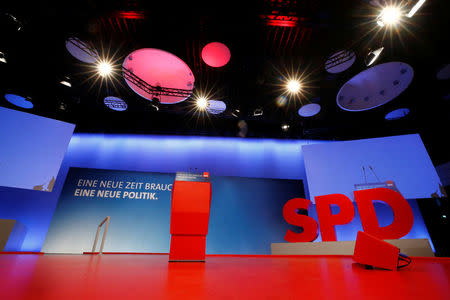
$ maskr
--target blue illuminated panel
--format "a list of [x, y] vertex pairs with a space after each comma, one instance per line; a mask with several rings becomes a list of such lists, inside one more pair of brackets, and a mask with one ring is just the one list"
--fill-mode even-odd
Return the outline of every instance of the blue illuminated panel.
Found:
[[18, 111], [0, 107], [0, 139], [1, 143], [0, 152], [0, 186], [5, 186], [51, 192], [62, 161], [72, 135], [75, 125]]

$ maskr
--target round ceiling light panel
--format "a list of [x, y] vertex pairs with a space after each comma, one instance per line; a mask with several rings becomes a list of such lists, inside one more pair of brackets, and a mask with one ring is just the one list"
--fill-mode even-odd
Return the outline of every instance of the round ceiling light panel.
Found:
[[117, 97], [111, 96], [109, 96], [104, 98], [104, 104], [109, 108], [116, 111], [123, 111], [127, 110], [128, 106], [126, 102], [123, 100]]
[[82, 41], [76, 37], [72, 37], [67, 39], [65, 44], [68, 51], [72, 56], [79, 60], [83, 62], [92, 64], [96, 62], [99, 58], [99, 55], [96, 49], [93, 48], [89, 43]]
[[33, 108], [33, 103], [26, 98], [18, 95], [12, 94], [5, 94], [5, 99], [9, 102], [14, 105], [22, 108], [29, 109]]
[[440, 69], [437, 74], [437, 79], [441, 80], [445, 80], [450, 79], [450, 64], [447, 64], [447, 65]]
[[[191, 70], [185, 62], [173, 54], [163, 50], [151, 48], [145, 48], [134, 51], [126, 57], [123, 63], [123, 67], [127, 69], [150, 85], [157, 87], [188, 90], [193, 91], [195, 79]], [[189, 97], [181, 97], [165, 95], [158, 95], [145, 91], [124, 77], [127, 84], [135, 93], [148, 100], [152, 100], [154, 97], [158, 97], [160, 104], [173, 104], [181, 102]]]
[[311, 117], [316, 115], [320, 112], [321, 108], [320, 104], [314, 103], [310, 103], [303, 106], [298, 110], [298, 114], [302, 117]]
[[385, 119], [388, 120], [397, 120], [402, 118], [408, 115], [410, 111], [408, 108], [402, 108], [391, 111], [387, 115], [386, 113]]
[[226, 109], [226, 105], [223, 101], [217, 100], [209, 100], [208, 102], [209, 104], [207, 108], [206, 109], [209, 113], [214, 114], [218, 114], [223, 113]]
[[215, 68], [221, 67], [227, 64], [231, 58], [231, 54], [229, 48], [225, 45], [219, 42], [213, 42], [206, 45], [202, 50], [201, 56], [204, 62], [208, 65], [212, 67], [217, 67]]
[[409, 85], [413, 80], [414, 72], [411, 66], [402, 62], [389, 62], [372, 67], [363, 71], [352, 78], [344, 84], [338, 92], [336, 100], [339, 107], [347, 111], [363, 111], [375, 108], [391, 101], [401, 94]]
[[325, 68], [327, 72], [332, 73], [340, 73], [346, 70], [352, 66], [356, 59], [356, 56], [354, 52], [349, 50], [343, 50], [336, 53], [329, 57], [327, 61], [325, 63]]

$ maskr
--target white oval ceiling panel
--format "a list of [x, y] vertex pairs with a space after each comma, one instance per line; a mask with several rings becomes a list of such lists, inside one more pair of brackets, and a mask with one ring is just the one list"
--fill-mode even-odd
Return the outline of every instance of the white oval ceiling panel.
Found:
[[208, 106], [206, 109], [209, 113], [214, 114], [218, 114], [223, 113], [226, 109], [226, 105], [223, 101], [217, 100], [209, 100], [208, 102]]
[[96, 62], [99, 58], [99, 56], [97, 50], [92, 47], [89, 43], [82, 41], [79, 39], [75, 37], [71, 37], [66, 40], [66, 48], [71, 55], [77, 59], [83, 62], [92, 64]]
[[414, 74], [414, 72], [411, 66], [402, 62], [389, 62], [372, 67], [363, 71], [352, 78], [342, 86], [336, 97], [337, 105], [344, 110], [351, 111], [363, 111], [375, 108], [391, 101], [401, 94], [411, 84]]
[[303, 117], [311, 117], [318, 114], [320, 112], [321, 108], [322, 107], [318, 104], [314, 103], [310, 103], [303, 106], [299, 109], [298, 114]]
[[104, 98], [104, 104], [108, 107], [113, 110], [119, 111], [123, 111], [127, 110], [128, 106], [126, 102], [123, 100], [117, 97], [111, 96], [107, 96], [109, 97]]
[[354, 52], [349, 50], [343, 50], [336, 53], [329, 57], [327, 61], [325, 63], [325, 69], [330, 73], [340, 73], [346, 70], [352, 66], [356, 59], [356, 56]]

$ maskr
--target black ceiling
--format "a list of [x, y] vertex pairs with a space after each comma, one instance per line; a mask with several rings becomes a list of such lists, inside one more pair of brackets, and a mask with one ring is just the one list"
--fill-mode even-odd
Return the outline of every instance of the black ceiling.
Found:
[[[3, 93], [9, 92], [32, 97], [35, 108], [30, 112], [75, 123], [77, 132], [176, 134], [236, 136], [239, 130], [238, 121], [245, 120], [248, 125], [247, 137], [332, 139], [341, 140], [420, 132], [435, 163], [445, 162], [450, 159], [444, 140], [448, 140], [449, 99], [449, 82], [436, 80], [436, 72], [449, 61], [448, 53], [449, 7], [448, 1], [428, 1], [406, 28], [385, 37], [372, 31], [378, 9], [361, 0], [221, 1], [166, 1], [122, 0], [100, 1], [77, 0], [63, 1], [15, 1], [2, 1], [0, 51], [5, 53], [8, 63], [0, 65], [2, 79], [0, 88]], [[227, 111], [220, 115], [196, 115], [191, 112], [192, 99], [154, 111], [148, 101], [133, 93], [118, 73], [114, 87], [88, 78], [94, 74], [92, 66], [79, 62], [69, 54], [65, 47], [65, 39], [74, 36], [89, 41], [105, 55], [109, 53], [121, 64], [123, 58], [134, 50], [142, 48], [159, 48], [175, 54], [188, 64], [196, 77], [195, 92], [209, 90], [215, 98], [227, 103]], [[414, 68], [415, 76], [409, 88], [396, 99], [378, 108], [363, 112], [345, 112], [336, 105], [336, 94], [346, 81], [366, 68], [364, 58], [368, 49], [383, 45], [386, 49], [377, 63], [396, 61], [406, 62]], [[277, 107], [275, 99], [283, 92], [281, 85], [285, 77], [294, 72], [308, 74], [309, 87], [303, 97], [291, 100], [285, 108]], [[203, 63], [200, 56], [202, 47], [213, 41], [225, 43], [231, 50], [231, 60], [225, 67], [214, 69]], [[351, 69], [335, 75], [325, 72], [324, 61], [332, 54], [343, 49], [352, 49], [358, 56]], [[296, 27], [278, 27], [268, 25], [262, 16], [273, 15], [273, 11], [279, 14], [299, 18]], [[297, 112], [302, 105], [320, 96], [321, 113], [311, 118], [301, 118]], [[126, 112], [112, 111], [103, 104], [103, 98], [108, 95], [118, 96], [127, 101], [129, 108]], [[387, 121], [383, 118], [388, 111], [405, 106], [412, 111], [406, 118], [395, 121]], [[61, 76], [71, 76], [72, 89], [59, 84]], [[122, 12], [137, 12], [141, 19], [123, 19]], [[263, 116], [253, 116], [254, 109], [260, 107], [264, 110]], [[283, 122], [291, 126], [286, 133], [281, 130]], [[0, 106], [13, 107], [1, 97]], [[235, 109], [241, 110], [238, 118], [230, 114]], [[11, 14], [18, 20], [13, 22]]]

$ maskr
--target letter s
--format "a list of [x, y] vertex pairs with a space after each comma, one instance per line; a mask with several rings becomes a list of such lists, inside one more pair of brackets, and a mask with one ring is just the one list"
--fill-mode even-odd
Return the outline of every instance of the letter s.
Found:
[[299, 226], [303, 228], [303, 233], [298, 233], [294, 232], [288, 229], [284, 238], [287, 242], [312, 242], [317, 238], [318, 234], [318, 225], [316, 221], [312, 218], [308, 216], [302, 215], [297, 213], [297, 209], [305, 209], [307, 210], [310, 204], [310, 200], [305, 199], [301, 198], [293, 198], [286, 203], [283, 208], [283, 216], [287, 223], [294, 225]]

